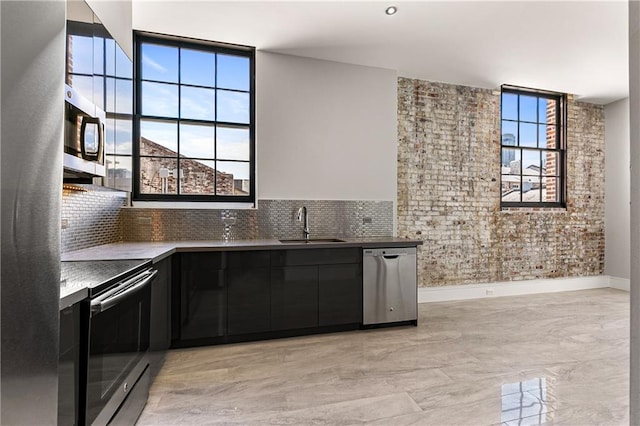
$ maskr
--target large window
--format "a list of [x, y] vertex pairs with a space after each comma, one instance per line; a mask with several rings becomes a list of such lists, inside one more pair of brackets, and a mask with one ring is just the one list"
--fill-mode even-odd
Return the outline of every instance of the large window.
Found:
[[565, 96], [561, 94], [529, 90], [503, 86], [501, 108], [501, 207], [565, 207], [565, 169], [566, 157], [565, 134]]
[[134, 198], [140, 200], [237, 201], [254, 202], [254, 49], [229, 47], [205, 42], [136, 34], [136, 95], [135, 128], [136, 132]]

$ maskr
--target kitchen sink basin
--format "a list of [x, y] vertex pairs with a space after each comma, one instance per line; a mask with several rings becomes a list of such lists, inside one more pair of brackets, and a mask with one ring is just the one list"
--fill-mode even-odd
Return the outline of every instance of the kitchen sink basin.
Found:
[[286, 244], [300, 244], [311, 243], [309, 244], [318, 243], [328, 243], [345, 242], [344, 240], [332, 238], [327, 238], [329, 239], [311, 239], [307, 240], [303, 239], [287, 239], [279, 240], [281, 243]]

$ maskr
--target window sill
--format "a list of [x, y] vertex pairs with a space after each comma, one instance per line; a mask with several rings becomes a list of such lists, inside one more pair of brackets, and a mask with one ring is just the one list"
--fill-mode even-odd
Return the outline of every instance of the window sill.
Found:
[[563, 214], [567, 212], [567, 207], [501, 207], [500, 213], [510, 214], [519, 213], [534, 213], [559, 214]]
[[218, 210], [222, 209], [235, 210], [245, 210], [256, 209], [256, 205], [253, 203], [241, 203], [235, 202], [231, 203], [217, 202], [193, 202], [185, 201], [179, 202], [157, 201], [133, 201], [131, 208], [144, 208], [167, 209], [189, 209]]

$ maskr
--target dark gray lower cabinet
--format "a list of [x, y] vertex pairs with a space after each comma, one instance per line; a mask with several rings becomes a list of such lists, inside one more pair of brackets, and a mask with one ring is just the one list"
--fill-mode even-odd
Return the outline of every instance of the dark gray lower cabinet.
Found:
[[318, 327], [318, 266], [290, 266], [271, 268], [271, 326], [274, 331]]
[[75, 425], [80, 424], [79, 410], [80, 386], [80, 362], [81, 353], [80, 349], [81, 319], [81, 304], [77, 303], [60, 311], [59, 357], [58, 374], [58, 425]]
[[158, 272], [151, 286], [149, 355], [151, 381], [157, 375], [164, 361], [164, 357], [171, 344], [171, 294], [172, 272], [172, 258], [170, 257], [152, 265]]
[[179, 340], [205, 339], [223, 336], [227, 335], [227, 289], [225, 277], [225, 252], [205, 252], [203, 253], [182, 253], [180, 257], [179, 310]]
[[269, 284], [270, 278], [270, 260], [269, 253], [264, 251], [255, 251], [253, 252], [230, 252], [227, 259], [228, 309], [228, 335], [237, 335], [266, 332], [270, 331], [271, 325], [270, 288]]
[[150, 320], [151, 324], [150, 335], [150, 350], [154, 351], [159, 350], [165, 350], [169, 348], [171, 339], [171, 303], [170, 294], [171, 290], [172, 272], [171, 258], [167, 258], [153, 265], [158, 272], [152, 284], [151, 293], [151, 301]]
[[[175, 257], [174, 274], [172, 311], [173, 345], [177, 347], [258, 339], [313, 332], [314, 327], [321, 331], [358, 328], [362, 317], [362, 277], [361, 250], [357, 248], [243, 251], [182, 253]], [[152, 332], [152, 338], [162, 345], [162, 332], [158, 328], [157, 335]], [[164, 324], [164, 318], [158, 315], [159, 321]]]
[[360, 264], [344, 264], [342, 265], [319, 265], [318, 276], [319, 287], [318, 302], [319, 326], [324, 326], [361, 323], [362, 319], [362, 268]]

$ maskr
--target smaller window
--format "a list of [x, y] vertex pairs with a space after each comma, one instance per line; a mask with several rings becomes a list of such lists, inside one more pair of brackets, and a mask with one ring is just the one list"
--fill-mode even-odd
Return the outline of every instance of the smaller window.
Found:
[[565, 168], [566, 160], [566, 142], [565, 133], [566, 97], [562, 94], [503, 86], [501, 100], [501, 207], [564, 207], [566, 190]]

